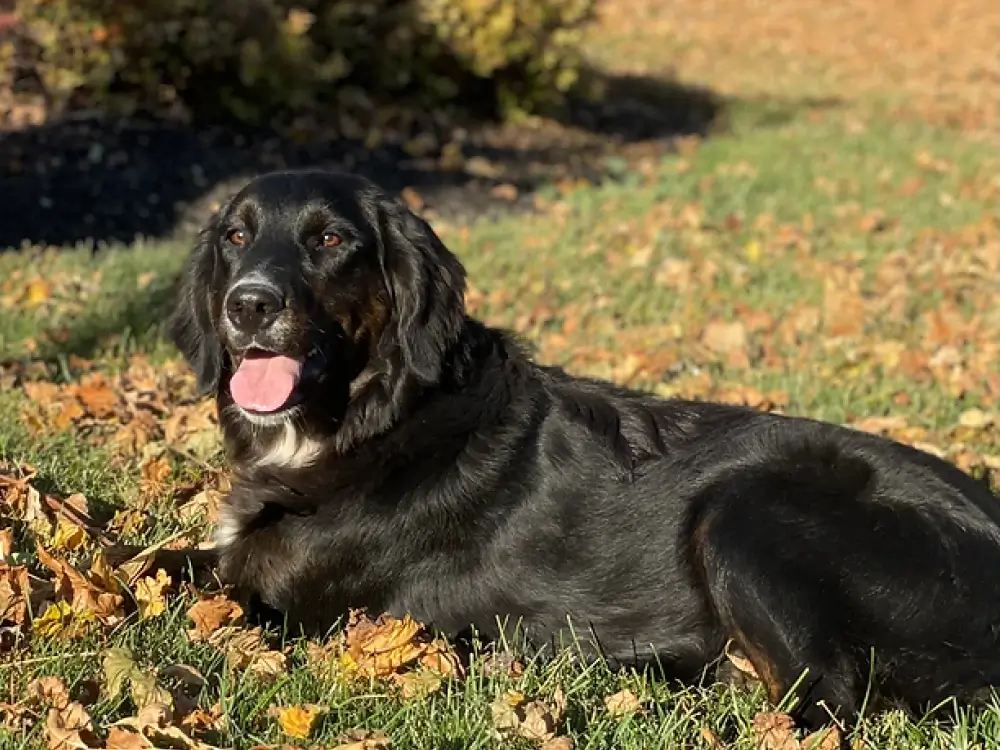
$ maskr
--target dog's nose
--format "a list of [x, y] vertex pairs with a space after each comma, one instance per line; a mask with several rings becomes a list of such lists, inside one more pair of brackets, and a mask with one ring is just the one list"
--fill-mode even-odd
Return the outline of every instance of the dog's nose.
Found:
[[251, 284], [237, 286], [229, 295], [226, 302], [227, 314], [233, 326], [242, 333], [249, 334], [257, 333], [273, 323], [285, 305], [285, 301], [276, 288], [267, 285]]

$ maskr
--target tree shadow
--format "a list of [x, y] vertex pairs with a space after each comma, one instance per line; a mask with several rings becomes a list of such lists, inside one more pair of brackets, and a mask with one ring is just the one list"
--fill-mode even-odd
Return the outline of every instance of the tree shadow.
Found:
[[403, 143], [388, 141], [370, 147], [360, 140], [323, 136], [299, 142], [280, 132], [227, 125], [197, 126], [154, 117], [113, 118], [96, 111], [73, 113], [54, 121], [3, 133], [0, 140], [0, 248], [17, 248], [27, 244], [55, 246], [131, 242], [137, 237], [162, 238], [190, 230], [206, 217], [198, 202], [212, 202], [255, 173], [285, 167], [319, 166], [359, 172], [393, 193], [410, 187], [441, 215], [467, 215], [526, 206], [508, 190], [498, 196], [497, 185], [513, 186], [522, 200], [540, 185], [561, 179], [601, 180], [611, 175], [604, 161], [624, 144], [646, 143], [666, 151], [676, 137], [710, 132], [726, 105], [711, 92], [655, 79], [609, 79], [608, 93], [599, 103], [575, 99], [546, 127], [511, 127], [488, 121], [456, 128], [457, 134], [436, 135], [437, 144], [450, 137], [461, 143], [461, 160], [450, 164], [440, 158], [440, 147], [418, 157]]

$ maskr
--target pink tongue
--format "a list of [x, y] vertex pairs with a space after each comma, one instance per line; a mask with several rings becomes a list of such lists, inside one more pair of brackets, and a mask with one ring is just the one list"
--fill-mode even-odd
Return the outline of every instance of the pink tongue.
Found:
[[230, 382], [231, 393], [237, 404], [245, 409], [261, 412], [272, 412], [278, 409], [288, 401], [300, 379], [302, 364], [300, 360], [281, 355], [245, 357]]

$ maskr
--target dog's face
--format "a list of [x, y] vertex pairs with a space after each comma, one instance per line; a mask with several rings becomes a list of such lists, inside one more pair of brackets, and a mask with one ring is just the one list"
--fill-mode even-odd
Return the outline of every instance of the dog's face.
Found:
[[407, 379], [429, 384], [439, 377], [442, 358], [463, 324], [464, 269], [424, 222], [362, 177], [319, 171], [269, 173], [252, 180], [209, 223], [191, 257], [169, 327], [172, 338], [196, 372], [201, 391], [213, 391], [245, 420], [263, 426], [283, 423], [308, 410], [310, 401], [339, 390], [356, 394], [361, 381], [392, 389]]

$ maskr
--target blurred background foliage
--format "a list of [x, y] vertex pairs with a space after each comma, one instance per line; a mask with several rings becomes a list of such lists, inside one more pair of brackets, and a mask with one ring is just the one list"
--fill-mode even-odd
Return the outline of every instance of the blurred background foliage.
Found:
[[254, 126], [307, 116], [334, 118], [347, 137], [359, 137], [359, 129], [433, 109], [464, 111], [479, 116], [506, 118], [558, 108], [569, 91], [588, 87], [580, 50], [584, 27], [594, 16], [596, 0], [126, 0], [16, 0], [17, 32], [3, 41], [2, 62], [22, 80], [32, 79], [45, 92], [50, 110], [96, 103], [118, 115], [171, 111], [201, 122], [229, 121]]

